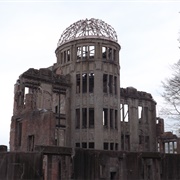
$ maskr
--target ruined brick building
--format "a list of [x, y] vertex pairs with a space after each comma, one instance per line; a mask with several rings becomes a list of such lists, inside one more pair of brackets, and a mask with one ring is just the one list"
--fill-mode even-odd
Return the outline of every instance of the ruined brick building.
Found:
[[[164, 128], [163, 120], [156, 117], [156, 103], [150, 94], [145, 92], [139, 91], [132, 87], [120, 88], [120, 60], [119, 55], [121, 47], [118, 43], [117, 35], [114, 29], [106, 23], [97, 19], [84, 19], [76, 22], [67, 28], [62, 34], [59, 40], [57, 48], [55, 52], [57, 58], [56, 63], [49, 67], [37, 70], [32, 68], [21, 74], [15, 85], [14, 92], [14, 109], [11, 123], [10, 138], [10, 151], [15, 152], [39, 152], [43, 153], [43, 170], [41, 175], [46, 179], [121, 179], [125, 180], [142, 179], [151, 179], [158, 180], [175, 175], [168, 174], [165, 159], [159, 152], [165, 153], [165, 143], [173, 142], [173, 153], [177, 153], [177, 149], [178, 141], [176, 135], [169, 139], [167, 139], [164, 133]], [[178, 169], [175, 177], [179, 177]]]

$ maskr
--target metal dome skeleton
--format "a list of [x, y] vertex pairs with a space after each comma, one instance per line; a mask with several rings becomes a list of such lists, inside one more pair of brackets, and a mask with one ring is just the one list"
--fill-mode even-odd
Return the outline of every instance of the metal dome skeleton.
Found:
[[92, 18], [90, 19], [80, 20], [74, 23], [64, 30], [59, 40], [58, 45], [59, 46], [64, 43], [75, 39], [90, 37], [103, 38], [111, 40], [117, 42], [117, 35], [113, 27], [101, 20]]

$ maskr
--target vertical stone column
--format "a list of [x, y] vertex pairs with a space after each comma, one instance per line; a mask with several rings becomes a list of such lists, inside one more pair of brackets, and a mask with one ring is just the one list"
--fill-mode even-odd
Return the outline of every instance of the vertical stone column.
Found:
[[53, 180], [52, 177], [52, 155], [48, 155], [47, 158], [47, 180]]

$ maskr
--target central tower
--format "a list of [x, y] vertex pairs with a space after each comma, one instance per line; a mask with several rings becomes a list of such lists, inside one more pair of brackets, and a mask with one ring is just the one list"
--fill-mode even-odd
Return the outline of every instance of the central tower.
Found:
[[84, 19], [76, 22], [68, 27], [62, 34], [58, 43], [58, 46], [55, 52], [57, 57], [57, 63], [53, 66], [57, 74], [70, 75], [71, 83], [70, 108], [69, 116], [70, 118], [68, 123], [69, 129], [69, 133], [71, 140], [66, 144], [71, 147], [76, 147], [106, 150], [120, 150], [120, 139], [121, 135], [120, 126], [120, 73], [119, 56], [120, 46], [117, 42], [117, 36], [115, 31], [111, 26], [99, 19]]

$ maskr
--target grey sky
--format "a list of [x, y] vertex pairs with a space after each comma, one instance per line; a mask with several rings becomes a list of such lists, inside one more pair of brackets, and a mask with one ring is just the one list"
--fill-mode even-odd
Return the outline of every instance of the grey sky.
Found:
[[121, 75], [121, 87], [133, 86], [139, 90], [151, 93], [158, 104], [157, 112], [162, 104], [162, 100], [159, 94], [161, 91], [161, 81], [170, 75], [169, 65], [175, 62], [179, 59], [178, 38], [178, 33], [180, 29], [180, 16], [178, 12], [180, 11], [180, 2], [170, 1], [118, 1], [74, 1], [48, 2], [42, 1], [36, 2], [8, 1], [0, 2], [0, 65], [1, 69], [0, 73], [1, 81], [0, 100], [1, 98], [0, 109], [0, 144], [4, 144], [8, 145], [9, 139], [10, 124], [13, 108], [13, 88], [18, 76], [29, 68], [38, 68], [51, 66], [56, 60], [54, 52], [57, 46], [57, 43], [63, 30], [73, 23], [81, 19], [90, 18], [94, 18], [101, 19], [112, 26], [116, 30], [118, 37], [118, 41], [122, 48], [120, 53]]

